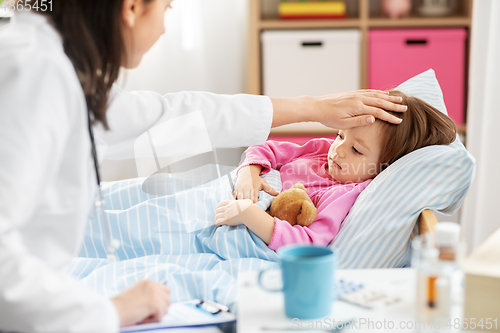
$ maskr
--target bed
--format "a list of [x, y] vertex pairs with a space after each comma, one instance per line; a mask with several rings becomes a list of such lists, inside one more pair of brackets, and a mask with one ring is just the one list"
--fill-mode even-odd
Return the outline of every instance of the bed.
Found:
[[[165, 190], [159, 195], [149, 193], [143, 189], [144, 178], [135, 178], [103, 183], [103, 189], [106, 199], [106, 210], [113, 238], [119, 239], [121, 245], [117, 252], [119, 261], [110, 263], [106, 258], [103, 225], [98, 216], [90, 219], [81, 251], [68, 268], [70, 272], [88, 286], [108, 296], [112, 296], [141, 279], [149, 279], [160, 282], [167, 281], [171, 288], [173, 302], [195, 299], [212, 300], [232, 307], [236, 299], [236, 280], [238, 272], [277, 267], [278, 256], [244, 226], [215, 228], [213, 220], [215, 208], [220, 201], [231, 198], [231, 183], [237, 180], [233, 169], [231, 177], [221, 176], [197, 186], [179, 180], [193, 179], [216, 172], [218, 177], [232, 170], [203, 166], [189, 171], [183, 175], [166, 173], [148, 185]], [[402, 158], [378, 175], [360, 195], [343, 223], [339, 233], [330, 245], [339, 251], [339, 268], [381, 268], [410, 266], [411, 240], [417, 234], [431, 231], [437, 221], [431, 211], [436, 210], [446, 214], [453, 214], [460, 208], [474, 176], [474, 161], [458, 138], [449, 146], [436, 146], [422, 148]], [[398, 89], [421, 98], [446, 113], [443, 98], [433, 70], [429, 70], [403, 83]], [[281, 188], [280, 174], [276, 171], [265, 176], [269, 184], [279, 192]], [[258, 204], [265, 210], [273, 198], [262, 192]]]
[[[117, 251], [118, 261], [111, 263], [106, 259], [103, 224], [98, 215], [91, 218], [87, 227], [85, 239], [78, 257], [71, 263], [70, 272], [88, 286], [110, 297], [141, 279], [149, 279], [160, 282], [168, 281], [171, 288], [173, 301], [183, 301], [193, 299], [211, 300], [231, 306], [235, 302], [237, 273], [241, 271], [258, 270], [275, 265], [278, 259], [276, 253], [268, 248], [266, 244], [244, 226], [232, 227], [224, 226], [216, 228], [214, 224], [215, 208], [220, 201], [231, 198], [230, 180], [224, 176], [192, 188], [182, 179], [194, 179], [201, 175], [206, 175], [216, 170], [215, 166], [207, 165], [189, 171], [184, 174], [164, 174], [156, 179], [156, 188], [171, 188], [172, 194], [155, 195], [142, 191], [145, 178], [139, 178], [103, 183], [102, 187], [106, 202], [106, 212], [113, 238], [118, 240], [121, 245]], [[275, 171], [265, 176], [266, 181], [277, 190], [282, 190], [279, 172]], [[271, 204], [272, 197], [266, 193], [261, 193], [258, 205], [264, 209]], [[230, 174], [233, 184], [236, 178], [234, 169]], [[222, 166], [222, 175], [226, 172]]]

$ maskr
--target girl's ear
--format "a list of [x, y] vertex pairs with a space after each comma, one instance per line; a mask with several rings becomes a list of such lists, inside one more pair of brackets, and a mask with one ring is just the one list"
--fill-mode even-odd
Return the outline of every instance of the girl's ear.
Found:
[[122, 15], [121, 15], [124, 25], [129, 28], [133, 28], [135, 25], [138, 18], [142, 13], [143, 9], [143, 1], [145, 0], [124, 0], [123, 2], [122, 11]]

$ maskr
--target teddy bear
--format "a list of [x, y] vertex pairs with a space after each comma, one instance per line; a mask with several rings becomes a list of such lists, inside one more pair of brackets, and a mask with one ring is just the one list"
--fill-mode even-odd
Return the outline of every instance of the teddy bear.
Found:
[[276, 217], [282, 220], [288, 221], [292, 226], [297, 224], [303, 226], [309, 226], [315, 219], [317, 214], [317, 210], [309, 197], [303, 184], [297, 183], [290, 188], [280, 193], [273, 201], [268, 212], [272, 217]]

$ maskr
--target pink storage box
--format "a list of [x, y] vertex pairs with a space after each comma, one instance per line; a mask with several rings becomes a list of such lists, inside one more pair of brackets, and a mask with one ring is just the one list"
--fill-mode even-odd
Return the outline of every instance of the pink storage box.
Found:
[[406, 80], [430, 68], [434, 70], [443, 92], [445, 104], [449, 115], [457, 124], [464, 124], [465, 116], [465, 69], [466, 43], [467, 31], [461, 27], [451, 29], [417, 29], [373, 30], [369, 31], [369, 88], [387, 90], [395, 87]]

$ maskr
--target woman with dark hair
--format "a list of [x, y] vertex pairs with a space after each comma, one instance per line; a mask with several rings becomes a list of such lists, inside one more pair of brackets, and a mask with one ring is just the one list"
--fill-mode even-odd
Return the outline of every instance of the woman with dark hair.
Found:
[[[318, 97], [278, 98], [244, 95], [228, 96], [205, 93], [181, 93], [162, 96], [154, 93], [124, 92], [114, 86], [120, 67], [132, 68], [138, 65], [143, 55], [164, 32], [164, 13], [172, 0], [53, 0], [49, 6], [28, 9], [29, 1], [19, 1], [12, 22], [0, 31], [0, 314], [0, 330], [24, 332], [117, 332], [120, 326], [158, 320], [165, 314], [170, 303], [169, 288], [156, 282], [142, 281], [110, 300], [86, 288], [65, 273], [65, 267], [78, 250], [96, 186], [95, 179], [99, 182], [95, 143], [114, 152], [120, 143], [128, 144], [159, 122], [196, 111], [201, 112], [213, 147], [236, 147], [264, 143], [271, 127], [299, 121], [319, 121], [328, 126], [344, 129], [374, 122], [375, 117], [398, 124], [398, 119], [382, 110], [404, 111], [399, 98], [377, 91], [365, 91]], [[179, 140], [177, 144], [181, 149], [190, 150], [189, 145]], [[192, 125], [186, 122], [184, 131], [190, 131]], [[107, 154], [105, 150], [100, 150], [99, 155]]]

